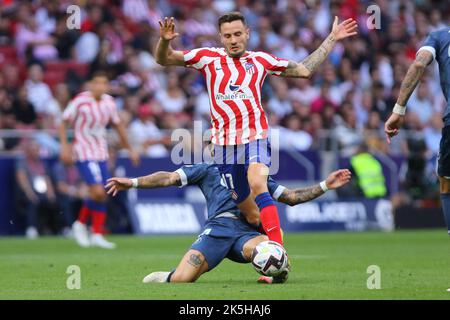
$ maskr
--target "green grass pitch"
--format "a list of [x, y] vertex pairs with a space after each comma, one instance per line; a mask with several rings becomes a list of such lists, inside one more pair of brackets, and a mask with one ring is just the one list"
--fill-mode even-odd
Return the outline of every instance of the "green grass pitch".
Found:
[[[391, 233], [366, 232], [362, 233], [317, 233], [287, 234], [285, 238], [287, 250], [291, 258], [293, 269], [286, 284], [266, 285], [255, 283], [258, 276], [250, 264], [237, 264], [227, 260], [212, 271], [204, 275], [194, 284], [142, 284], [143, 277], [153, 271], [167, 271], [174, 267], [196, 237], [192, 236], [166, 236], [156, 237], [114, 236], [108, 237], [117, 243], [118, 249], [111, 251], [93, 248], [81, 249], [70, 239], [48, 237], [32, 241], [20, 238], [0, 238], [0, 299], [218, 299], [432, 299], [450, 299], [450, 244], [450, 240], [445, 230], [433, 231], [399, 231]], [[66, 281], [69, 276], [66, 272], [69, 265], [78, 265], [81, 271], [81, 289], [67, 290]], [[366, 272], [370, 265], [379, 265], [381, 274], [381, 289], [367, 289], [367, 280], [371, 275]]]

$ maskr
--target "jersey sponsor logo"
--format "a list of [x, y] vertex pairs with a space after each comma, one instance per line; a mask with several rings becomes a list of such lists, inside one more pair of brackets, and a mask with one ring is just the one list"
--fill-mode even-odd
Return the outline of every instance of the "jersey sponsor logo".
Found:
[[217, 93], [214, 98], [218, 101], [236, 100], [253, 99], [254, 97], [253, 95], [245, 93], [241, 87], [240, 85], [236, 85], [230, 82], [228, 86], [229, 92], [230, 93]]

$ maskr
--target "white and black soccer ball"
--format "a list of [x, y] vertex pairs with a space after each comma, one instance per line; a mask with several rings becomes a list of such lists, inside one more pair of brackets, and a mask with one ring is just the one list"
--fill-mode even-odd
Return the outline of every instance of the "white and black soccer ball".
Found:
[[277, 276], [287, 268], [288, 262], [288, 258], [285, 249], [281, 245], [276, 242], [272, 241], [263, 241], [256, 246], [253, 251], [252, 256], [252, 264], [257, 272], [263, 275], [268, 276]]

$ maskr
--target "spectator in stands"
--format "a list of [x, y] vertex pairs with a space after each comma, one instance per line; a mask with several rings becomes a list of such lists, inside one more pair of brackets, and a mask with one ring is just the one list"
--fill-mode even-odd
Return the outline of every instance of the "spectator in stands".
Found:
[[70, 100], [70, 93], [68, 85], [65, 83], [58, 83], [55, 88], [55, 95], [49, 104], [48, 110], [51, 112], [47, 114], [45, 121], [46, 123], [45, 128], [57, 129], [62, 119], [62, 113], [65, 108], [68, 104]]
[[48, 174], [44, 163], [40, 158], [38, 144], [32, 140], [27, 140], [24, 146], [24, 157], [17, 160], [16, 165], [16, 178], [18, 186], [18, 205], [22, 207], [25, 211], [26, 219], [26, 236], [31, 239], [38, 237], [40, 233], [50, 234], [58, 232], [60, 225], [59, 217], [58, 217], [55, 191], [51, 180]]
[[369, 112], [368, 120], [364, 128], [364, 139], [369, 149], [376, 150], [379, 152], [388, 153], [388, 147], [385, 141], [384, 128], [383, 124], [380, 118], [380, 114], [375, 111]]
[[35, 127], [37, 119], [37, 114], [33, 105], [29, 102], [28, 98], [29, 96], [27, 88], [23, 85], [19, 90], [16, 98], [13, 103], [13, 112], [18, 123], [22, 127], [31, 127], [31, 128]]
[[28, 96], [28, 101], [33, 104], [35, 109], [36, 113], [45, 115], [49, 113], [51, 114], [55, 112], [54, 110], [50, 110], [51, 104], [53, 97], [52, 93], [48, 85], [43, 82], [43, 69], [41, 65], [37, 64], [34, 64], [29, 67], [28, 72], [28, 78], [25, 82], [25, 86], [27, 90]]
[[426, 125], [430, 120], [434, 112], [433, 107], [432, 101], [429, 95], [430, 90], [427, 84], [422, 82], [418, 86], [414, 92], [412, 93], [411, 97], [408, 102], [409, 111], [416, 113], [422, 124], [422, 125]]
[[358, 147], [356, 154], [350, 157], [350, 170], [353, 176], [353, 182], [338, 192], [339, 196], [344, 197], [364, 197], [370, 199], [383, 197], [387, 196], [387, 192], [384, 174], [383, 172], [381, 163], [370, 153], [366, 143], [361, 143]]
[[284, 128], [280, 132], [280, 147], [289, 147], [294, 149], [300, 151], [308, 150], [311, 146], [313, 141], [311, 135], [307, 132], [303, 130], [302, 126], [302, 122], [299, 116], [295, 114], [290, 114], [284, 121]]
[[174, 113], [178, 113], [183, 111], [187, 102], [185, 93], [180, 89], [179, 85], [178, 76], [175, 71], [171, 71], [168, 75], [167, 80], [167, 90], [162, 90], [157, 93], [155, 97], [156, 101], [160, 104], [165, 112]]
[[[0, 151], [14, 151], [19, 145], [20, 141], [20, 137], [9, 136], [5, 136], [0, 138]], [[17, 123], [14, 114], [10, 113], [0, 113], [0, 129], [8, 130], [9, 129], [14, 129], [17, 127]]]
[[71, 235], [71, 227], [76, 219], [84, 199], [88, 196], [88, 188], [81, 178], [77, 169], [74, 165], [65, 165], [58, 161], [53, 167], [52, 171], [52, 175], [55, 186], [57, 196], [58, 206], [62, 210], [63, 218], [63, 229], [62, 231], [63, 235], [67, 236]]
[[129, 134], [132, 139], [134, 145], [140, 150], [140, 154], [149, 156], [150, 157], [163, 157], [168, 156], [169, 153], [166, 147], [170, 145], [170, 136], [164, 135], [160, 129], [155, 124], [151, 105], [147, 104], [142, 104], [137, 111], [138, 118], [131, 123], [128, 129]]
[[427, 148], [430, 152], [432, 157], [438, 154], [439, 150], [440, 141], [442, 133], [442, 128], [443, 126], [441, 113], [434, 113], [431, 118], [429, 122], [429, 126], [427, 126], [424, 130], [425, 141], [427, 146]]
[[289, 99], [288, 93], [289, 93], [287, 84], [284, 79], [278, 79], [274, 78], [275, 81], [271, 81], [274, 89], [274, 93], [269, 100], [267, 106], [269, 110], [273, 113], [277, 114], [277, 116], [281, 118], [291, 113], [292, 111], [292, 105]]
[[357, 126], [355, 114], [354, 110], [350, 104], [345, 104], [341, 106], [340, 112], [340, 116], [336, 117], [337, 123], [333, 131], [333, 135], [339, 144], [340, 152], [343, 156], [350, 156], [354, 155], [357, 150], [363, 139], [361, 130]]
[[35, 61], [44, 61], [53, 60], [58, 58], [58, 52], [55, 46], [55, 39], [45, 30], [38, 27], [34, 16], [30, 15], [26, 21], [18, 26], [15, 41], [18, 53], [20, 57]]

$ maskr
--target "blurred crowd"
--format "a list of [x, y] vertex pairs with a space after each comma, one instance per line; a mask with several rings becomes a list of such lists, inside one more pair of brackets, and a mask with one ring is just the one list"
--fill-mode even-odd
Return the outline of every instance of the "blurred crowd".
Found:
[[[159, 36], [158, 20], [166, 16], [175, 17], [177, 31], [180, 35], [172, 44], [175, 49], [189, 49], [205, 46], [220, 46], [216, 19], [223, 13], [236, 10], [244, 14], [250, 29], [249, 49], [265, 51], [285, 59], [300, 61], [317, 48], [330, 31], [334, 16], [357, 19], [359, 27], [358, 35], [337, 44], [328, 59], [311, 79], [288, 79], [272, 76], [264, 83], [262, 100], [271, 126], [280, 130], [281, 146], [301, 150], [318, 149], [339, 150], [341, 156], [355, 156], [362, 145], [382, 153], [408, 157], [408, 168], [418, 168], [415, 177], [426, 177], [426, 159], [433, 159], [437, 155], [442, 124], [441, 115], [445, 102], [440, 87], [436, 62], [427, 69], [422, 81], [410, 99], [402, 139], [394, 139], [391, 147], [386, 144], [382, 127], [396, 101], [401, 82], [419, 47], [429, 32], [448, 25], [450, 21], [450, 7], [446, 1], [418, 0], [371, 1], [341, 0], [318, 1], [314, 0], [77, 0], [67, 1], [38, 0], [32, 1], [0, 0], [0, 151], [23, 153], [16, 163], [17, 201], [26, 220], [27, 234], [31, 238], [37, 235], [37, 210], [46, 213], [47, 225], [59, 229], [70, 225], [86, 189], [73, 167], [65, 167], [58, 163], [48, 168], [39, 158], [43, 155], [58, 155], [59, 145], [55, 133], [61, 120], [61, 114], [71, 98], [85, 89], [86, 79], [97, 70], [106, 70], [110, 79], [110, 93], [115, 97], [122, 119], [128, 128], [130, 142], [144, 155], [152, 157], [168, 156], [171, 147], [170, 132], [177, 128], [193, 128], [194, 120], [201, 121], [204, 129], [209, 128], [209, 100], [202, 75], [196, 71], [180, 67], [164, 68], [156, 64], [153, 51]], [[8, 134], [8, 129], [20, 130], [24, 137], [32, 131], [32, 140]], [[368, 6], [376, 4], [381, 16], [370, 18], [374, 11], [367, 12]], [[380, 29], [369, 29], [367, 20], [380, 24]], [[120, 208], [124, 202], [119, 200], [114, 206]]]
[[[429, 32], [448, 25], [450, 6], [444, 1], [415, 0], [378, 1], [332, 0], [328, 1], [302, 0], [263, 1], [243, 0], [126, 0], [56, 1], [46, 0], [26, 1], [2, 0], [0, 26], [0, 105], [0, 129], [54, 129], [58, 127], [62, 111], [73, 96], [83, 90], [86, 78], [98, 69], [106, 70], [111, 80], [111, 93], [116, 99], [123, 120], [128, 126], [131, 140], [143, 154], [154, 157], [167, 156], [170, 146], [169, 130], [176, 128], [193, 128], [193, 120], [201, 120], [205, 128], [209, 127], [209, 102], [201, 74], [185, 68], [163, 68], [155, 62], [153, 51], [159, 35], [158, 19], [174, 15], [179, 36], [172, 45], [178, 49], [187, 49], [204, 46], [219, 46], [216, 19], [224, 12], [238, 10], [245, 14], [250, 30], [249, 49], [266, 51], [283, 58], [300, 61], [317, 48], [329, 32], [334, 16], [357, 19], [360, 31], [357, 36], [337, 44], [329, 58], [310, 80], [269, 77], [263, 88], [263, 101], [272, 128], [279, 128], [283, 134], [282, 145], [302, 150], [319, 147], [324, 138], [323, 129], [336, 141], [342, 155], [352, 155], [363, 140], [371, 147], [386, 153], [408, 154], [408, 145], [404, 139], [394, 139], [395, 145], [389, 148], [385, 142], [382, 127], [396, 100], [401, 82], [421, 43]], [[410, 99], [405, 128], [422, 132], [429, 155], [437, 152], [441, 126], [441, 113], [445, 103], [439, 84], [437, 68], [434, 62]], [[374, 3], [380, 8], [379, 19], [380, 29], [371, 30], [367, 24], [370, 14], [366, 9]], [[0, 150], [13, 150], [20, 145], [20, 139], [5, 136], [0, 142]], [[42, 134], [38, 142], [50, 153], [57, 151], [57, 141]], [[79, 28], [69, 28], [70, 23], [77, 22], [68, 7], [74, 4], [80, 9]]]

